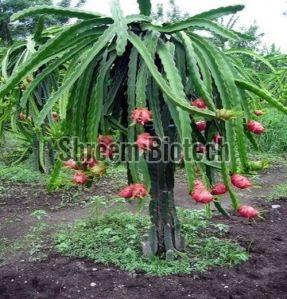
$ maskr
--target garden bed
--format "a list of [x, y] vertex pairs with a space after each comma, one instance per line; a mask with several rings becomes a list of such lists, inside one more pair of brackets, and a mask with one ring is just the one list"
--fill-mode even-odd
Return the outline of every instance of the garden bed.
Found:
[[[264, 219], [249, 222], [236, 216], [226, 219], [220, 216], [215, 216], [213, 222], [229, 225], [230, 229], [224, 238], [238, 242], [250, 255], [248, 261], [231, 267], [221, 267], [213, 268], [203, 273], [194, 272], [187, 274], [158, 277], [147, 275], [140, 271], [129, 273], [116, 267], [99, 264], [84, 258], [65, 257], [57, 253], [49, 238], [38, 250], [47, 252], [42, 256], [36, 251], [31, 253], [31, 247], [27, 243], [31, 242], [37, 246], [41, 234], [45, 234], [47, 229], [53, 232], [61, 225], [73, 223], [74, 220], [89, 217], [91, 196], [103, 195], [108, 197], [113, 195], [117, 188], [107, 188], [109, 179], [104, 180], [91, 190], [81, 191], [71, 200], [75, 191], [63, 193], [59, 192], [48, 194], [41, 185], [6, 182], [1, 183], [1, 198], [0, 227], [1, 237], [0, 251], [4, 252], [5, 246], [4, 239], [7, 243], [24, 238], [28, 249], [21, 248], [16, 254], [12, 252], [6, 254], [7, 259], [0, 268], [0, 298], [135, 298], [256, 298], [286, 298], [287, 288], [286, 284], [287, 274], [287, 220], [285, 216], [287, 212], [287, 202], [283, 197], [284, 190], [282, 182], [286, 179], [286, 167], [274, 167], [257, 177], [257, 186], [250, 191], [245, 192], [242, 200], [259, 208], [263, 213]], [[178, 174], [176, 191], [179, 205], [185, 206], [183, 200], [182, 177]], [[47, 214], [39, 221], [30, 213], [44, 209]], [[267, 199], [273, 196], [282, 197], [280, 201], [269, 203], [263, 200], [263, 193]], [[259, 186], [268, 184], [265, 194]], [[188, 207], [193, 208], [197, 207], [189, 201]], [[38, 227], [39, 223], [46, 223], [46, 227]], [[275, 189], [275, 182], [281, 187]], [[280, 172], [280, 180], [277, 179]]]
[[0, 294], [2, 298], [145, 298], [264, 298], [286, 298], [287, 288], [286, 282], [287, 276], [287, 220], [285, 216], [287, 212], [287, 201], [280, 200], [278, 209], [272, 209], [269, 204], [265, 205], [269, 210], [264, 221], [260, 221], [256, 223], [249, 223], [237, 217], [228, 222], [230, 226], [229, 237], [235, 239], [251, 253], [249, 261], [232, 268], [217, 268], [200, 275], [193, 275], [171, 276], [159, 278], [148, 276], [141, 273], [130, 274], [117, 268], [100, 265], [86, 260], [63, 257], [58, 254], [51, 254], [46, 261], [38, 262], [15, 262], [2, 267], [0, 271]]

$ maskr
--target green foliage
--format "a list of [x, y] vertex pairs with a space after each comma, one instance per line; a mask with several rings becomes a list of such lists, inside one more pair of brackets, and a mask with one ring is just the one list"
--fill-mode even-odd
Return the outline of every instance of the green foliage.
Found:
[[[244, 250], [235, 243], [229, 240], [224, 239], [225, 226], [214, 224], [205, 219], [203, 212], [192, 212], [188, 210], [179, 210], [180, 219], [183, 224], [182, 229], [187, 241], [187, 246], [185, 254], [178, 253], [177, 259], [173, 261], [165, 261], [155, 257], [151, 259], [143, 259], [141, 252], [140, 243], [149, 226], [149, 221], [147, 217], [128, 213], [111, 213], [93, 220], [83, 221], [78, 222], [74, 226], [67, 230], [63, 230], [57, 235], [56, 242], [57, 248], [62, 254], [75, 257], [83, 257], [91, 259], [104, 264], [112, 264], [118, 266], [122, 269], [129, 271], [144, 271], [152, 275], [162, 276], [173, 274], [184, 274], [192, 272], [190, 271], [202, 272], [212, 267], [219, 266], [230, 266], [247, 260], [248, 256]], [[209, 229], [214, 232], [208, 232]]]
[[36, 171], [32, 169], [28, 166], [24, 164], [19, 164], [21, 165], [13, 166], [4, 166], [0, 168], [0, 180], [8, 181], [10, 182], [25, 183], [46, 184], [48, 180], [48, 176], [43, 174], [40, 174], [39, 171]]
[[271, 201], [281, 199], [286, 199], [287, 191], [287, 182], [280, 184], [274, 186], [274, 188], [270, 194], [269, 193], [266, 199], [271, 202]]
[[262, 152], [265, 152], [277, 154], [283, 154], [287, 152], [287, 124], [285, 115], [273, 109], [266, 109], [266, 114], [261, 117], [260, 120], [265, 125], [266, 131], [258, 140], [259, 147]]
[[[18, 39], [23, 38], [32, 33], [36, 23], [37, 23], [37, 19], [35, 20], [31, 19], [22, 20], [12, 25], [13, 26], [9, 25], [9, 19], [13, 13], [39, 5], [48, 5], [52, 6], [55, 2], [51, 0], [34, 0], [32, 4], [30, 0], [2, 0], [0, 3], [0, 10], [1, 14], [0, 19], [0, 37], [4, 42], [6, 44], [10, 44], [14, 38]], [[64, 15], [56, 17], [52, 17], [46, 16], [46, 24], [50, 25], [58, 25], [66, 23], [69, 19]], [[62, 0], [57, 3], [58, 5], [66, 8], [71, 6], [71, 1], [67, 0]], [[76, 7], [81, 6], [85, 1], [81, 0], [76, 2]]]

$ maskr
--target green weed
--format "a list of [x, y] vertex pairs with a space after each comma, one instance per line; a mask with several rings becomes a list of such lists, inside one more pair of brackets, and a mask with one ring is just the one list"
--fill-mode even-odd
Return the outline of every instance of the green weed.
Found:
[[142, 236], [147, 230], [150, 224], [148, 216], [137, 215], [126, 212], [116, 213], [109, 213], [99, 218], [92, 220], [79, 221], [68, 229], [61, 230], [57, 235], [56, 240], [56, 246], [59, 252], [68, 256], [88, 258], [107, 265], [113, 264], [123, 269], [131, 272], [136, 271], [143, 271], [149, 274], [154, 275], [161, 276], [173, 274], [184, 274], [192, 272], [190, 271], [202, 272], [211, 267], [220, 266], [230, 266], [247, 260], [248, 256], [245, 250], [237, 244], [223, 238], [226, 227], [222, 225], [215, 225], [205, 218], [204, 212], [194, 211], [179, 209], [179, 214], [182, 224], [182, 231], [186, 238], [187, 243], [186, 254], [181, 258], [171, 261], [162, 260], [156, 257], [149, 259], [144, 258], [141, 253], [141, 245]]

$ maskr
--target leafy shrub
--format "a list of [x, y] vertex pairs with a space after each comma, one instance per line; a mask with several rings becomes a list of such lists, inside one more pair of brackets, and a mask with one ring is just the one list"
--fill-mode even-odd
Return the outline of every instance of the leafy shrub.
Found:
[[[68, 229], [59, 232], [56, 238], [56, 246], [60, 253], [68, 256], [88, 258], [104, 264], [112, 264], [118, 266], [123, 270], [132, 271], [137, 270], [147, 272], [148, 274], [161, 276], [173, 274], [180, 274], [189, 273], [192, 271], [202, 272], [211, 267], [236, 264], [246, 260], [247, 256], [246, 252], [237, 244], [222, 238], [222, 232], [226, 227], [222, 225], [214, 225], [204, 217], [204, 213], [196, 211], [192, 211], [180, 209], [179, 212], [183, 225], [182, 230], [186, 236], [187, 246], [186, 253], [180, 253], [176, 260], [170, 261], [162, 260], [157, 257], [151, 259], [147, 259], [142, 256], [140, 243], [143, 235], [147, 230], [150, 224], [148, 217], [129, 213], [110, 213], [98, 219], [81, 221]], [[213, 233], [207, 233], [211, 228]]]

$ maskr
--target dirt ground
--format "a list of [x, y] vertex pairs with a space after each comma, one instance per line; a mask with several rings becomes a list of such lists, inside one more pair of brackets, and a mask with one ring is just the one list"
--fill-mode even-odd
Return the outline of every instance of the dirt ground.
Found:
[[[217, 268], [200, 275], [194, 274], [186, 276], [174, 276], [159, 278], [151, 277], [142, 273], [129, 274], [116, 268], [103, 266], [87, 260], [66, 258], [61, 256], [52, 250], [44, 261], [36, 262], [28, 261], [24, 254], [11, 257], [8, 263], [0, 267], [0, 298], [10, 299], [43, 298], [216, 298], [287, 298], [287, 201], [283, 198], [270, 204], [263, 200], [277, 185], [287, 180], [287, 168], [277, 166], [263, 172], [257, 180], [256, 186], [250, 191], [241, 192], [243, 203], [251, 203], [264, 212], [264, 219], [256, 222], [249, 222], [233, 215], [229, 220], [217, 215], [214, 220], [230, 225], [229, 238], [236, 240], [250, 252], [250, 259], [243, 264], [230, 268]], [[65, 194], [59, 193], [48, 194], [41, 186], [30, 185], [1, 183], [0, 210], [0, 236], [12, 240], [24, 236], [35, 223], [35, 219], [30, 215], [33, 210], [44, 209], [47, 213], [47, 222], [52, 225], [72, 222], [77, 219], [87, 216], [88, 208], [84, 205], [75, 205], [71, 199], [78, 196], [83, 198], [96, 194], [103, 194], [110, 196], [116, 193], [118, 186], [111, 185], [109, 181], [104, 181], [94, 189], [77, 194], [75, 190]], [[184, 180], [179, 176], [177, 180], [176, 196], [178, 205], [190, 208], [199, 208], [186, 196], [186, 186]], [[229, 207], [228, 201], [224, 198], [223, 203], [225, 207]]]

